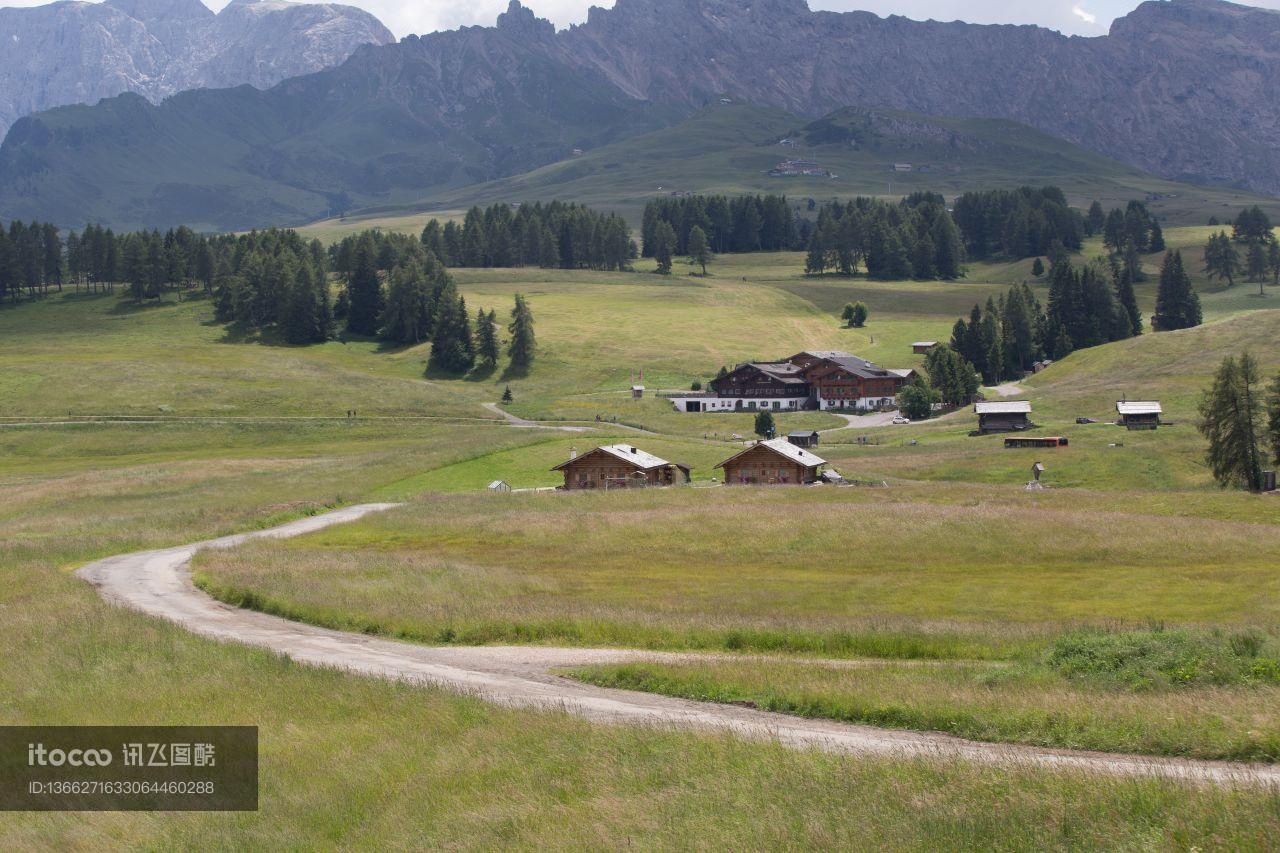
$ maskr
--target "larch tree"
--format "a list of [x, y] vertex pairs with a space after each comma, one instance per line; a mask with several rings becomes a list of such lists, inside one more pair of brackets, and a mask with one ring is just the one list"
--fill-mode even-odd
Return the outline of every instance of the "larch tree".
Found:
[[1224, 487], [1243, 488], [1258, 492], [1262, 486], [1262, 455], [1259, 442], [1262, 401], [1259, 391], [1260, 376], [1256, 360], [1247, 351], [1238, 360], [1233, 357], [1226, 358], [1216, 372], [1212, 386], [1205, 393], [1200, 404], [1201, 421], [1198, 428], [1209, 442], [1206, 459], [1217, 482]]
[[657, 273], [663, 275], [671, 275], [673, 258], [676, 246], [676, 236], [674, 231], [668, 223], [663, 221], [656, 224], [653, 240], [653, 256], [657, 262]]
[[1225, 280], [1228, 287], [1233, 287], [1235, 276], [1241, 271], [1241, 264], [1239, 252], [1229, 236], [1224, 231], [1211, 236], [1204, 250], [1204, 270], [1211, 279]]
[[688, 248], [690, 263], [700, 265], [703, 277], [707, 275], [707, 265], [711, 258], [711, 254], [706, 233], [700, 226], [695, 225], [690, 231], [688, 241]]

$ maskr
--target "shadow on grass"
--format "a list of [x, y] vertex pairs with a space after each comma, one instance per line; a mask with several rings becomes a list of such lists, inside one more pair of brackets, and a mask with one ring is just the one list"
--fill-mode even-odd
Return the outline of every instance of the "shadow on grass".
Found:
[[527, 378], [529, 371], [529, 366], [524, 366], [508, 365], [501, 374], [500, 381], [509, 381]]
[[163, 297], [153, 299], [149, 298], [140, 302], [127, 295], [106, 312], [110, 315], [117, 316], [130, 316], [145, 313], [167, 307], [172, 307], [178, 303], [167, 300]]

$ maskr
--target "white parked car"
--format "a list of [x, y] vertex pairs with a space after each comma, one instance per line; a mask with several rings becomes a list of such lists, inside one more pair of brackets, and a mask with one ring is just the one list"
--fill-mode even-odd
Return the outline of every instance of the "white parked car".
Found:
[[903, 416], [899, 415], [894, 418], [892, 422], [895, 425], [903, 425], [910, 424], [911, 420]]

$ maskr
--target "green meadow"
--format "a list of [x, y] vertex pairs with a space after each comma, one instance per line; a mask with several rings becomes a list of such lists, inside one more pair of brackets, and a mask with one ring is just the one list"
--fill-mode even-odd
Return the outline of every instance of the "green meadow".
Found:
[[[0, 721], [7, 723], [243, 723], [262, 728], [262, 808], [250, 814], [10, 814], [0, 821], [3, 848], [224, 848], [765, 847], [1272, 849], [1280, 835], [1278, 794], [947, 762], [842, 757], [687, 732], [595, 726], [558, 713], [513, 712], [439, 690], [394, 685], [296, 665], [267, 653], [208, 641], [108, 605], [70, 572], [94, 558], [260, 528], [356, 501], [404, 500], [397, 511], [288, 542], [261, 542], [197, 560], [199, 582], [226, 599], [322, 624], [425, 642], [600, 644], [723, 652], [716, 664], [575, 673], [602, 683], [896, 727], [946, 730], [986, 740], [1277, 761], [1276, 689], [1262, 668], [1253, 680], [1134, 683], [1075, 675], [1052, 663], [1055, 648], [1084, 629], [1110, 636], [1187, 632], [1209, 649], [1249, 636], [1267, 661], [1276, 641], [1280, 531], [1276, 500], [1220, 491], [1209, 481], [1193, 420], [1195, 399], [1221, 357], [1251, 346], [1274, 374], [1280, 314], [1250, 286], [1203, 290], [1208, 325], [1078, 353], [1025, 383], [1038, 420], [1073, 443], [1046, 459], [1048, 491], [1022, 490], [1035, 454], [968, 437], [974, 418], [965, 411], [928, 424], [826, 433], [819, 451], [843, 472], [887, 487], [766, 491], [716, 488], [714, 467], [751, 431], [750, 416], [679, 416], [651, 393], [636, 402], [627, 389], [641, 368], [650, 392], [708, 380], [720, 366], [814, 348], [850, 350], [890, 366], [913, 366], [912, 340], [946, 337], [956, 317], [1025, 278], [1030, 264], [972, 266], [967, 280], [950, 284], [804, 278], [799, 254], [717, 258], [709, 278], [580, 272], [469, 269], [456, 274], [469, 307], [508, 310], [515, 292], [527, 295], [537, 320], [540, 355], [528, 376], [427, 376], [427, 347], [390, 349], [356, 338], [298, 348], [215, 324], [204, 298], [135, 306], [125, 297], [67, 293], [0, 309], [0, 539]], [[640, 493], [498, 495], [483, 490], [495, 478], [526, 488], [552, 486], [569, 451], [625, 441], [695, 467], [693, 487]], [[1105, 420], [1121, 395], [1162, 398], [1175, 425], [1147, 435], [1073, 422], [1082, 413]], [[509, 384], [515, 415], [591, 428], [577, 433], [513, 428], [488, 408]], [[872, 307], [866, 329], [841, 329], [838, 309], [859, 297]], [[781, 428], [846, 426], [834, 415], [783, 417]], [[1169, 228], [1168, 239], [1195, 245], [1201, 232]]]

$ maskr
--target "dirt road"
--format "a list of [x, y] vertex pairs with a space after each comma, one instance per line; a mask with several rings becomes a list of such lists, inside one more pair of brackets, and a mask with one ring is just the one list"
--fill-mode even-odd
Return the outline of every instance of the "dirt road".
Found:
[[271, 529], [173, 548], [111, 557], [83, 567], [76, 574], [96, 586], [106, 601], [171, 621], [201, 636], [274, 650], [300, 663], [345, 669], [358, 674], [463, 691], [507, 707], [560, 710], [603, 723], [665, 725], [697, 729], [729, 731], [746, 738], [872, 756], [957, 758], [981, 764], [1035, 766], [1125, 776], [1158, 776], [1205, 784], [1280, 784], [1280, 767], [1127, 756], [972, 742], [945, 735], [881, 729], [773, 714], [741, 707], [704, 703], [585, 685], [550, 673], [556, 667], [655, 659], [688, 660], [702, 655], [669, 655], [623, 650], [534, 647], [429, 647], [328, 630], [222, 604], [196, 589], [190, 581], [189, 560], [202, 548], [230, 548], [254, 538], [285, 538], [304, 534], [394, 507], [389, 504], [371, 504], [341, 509]]

